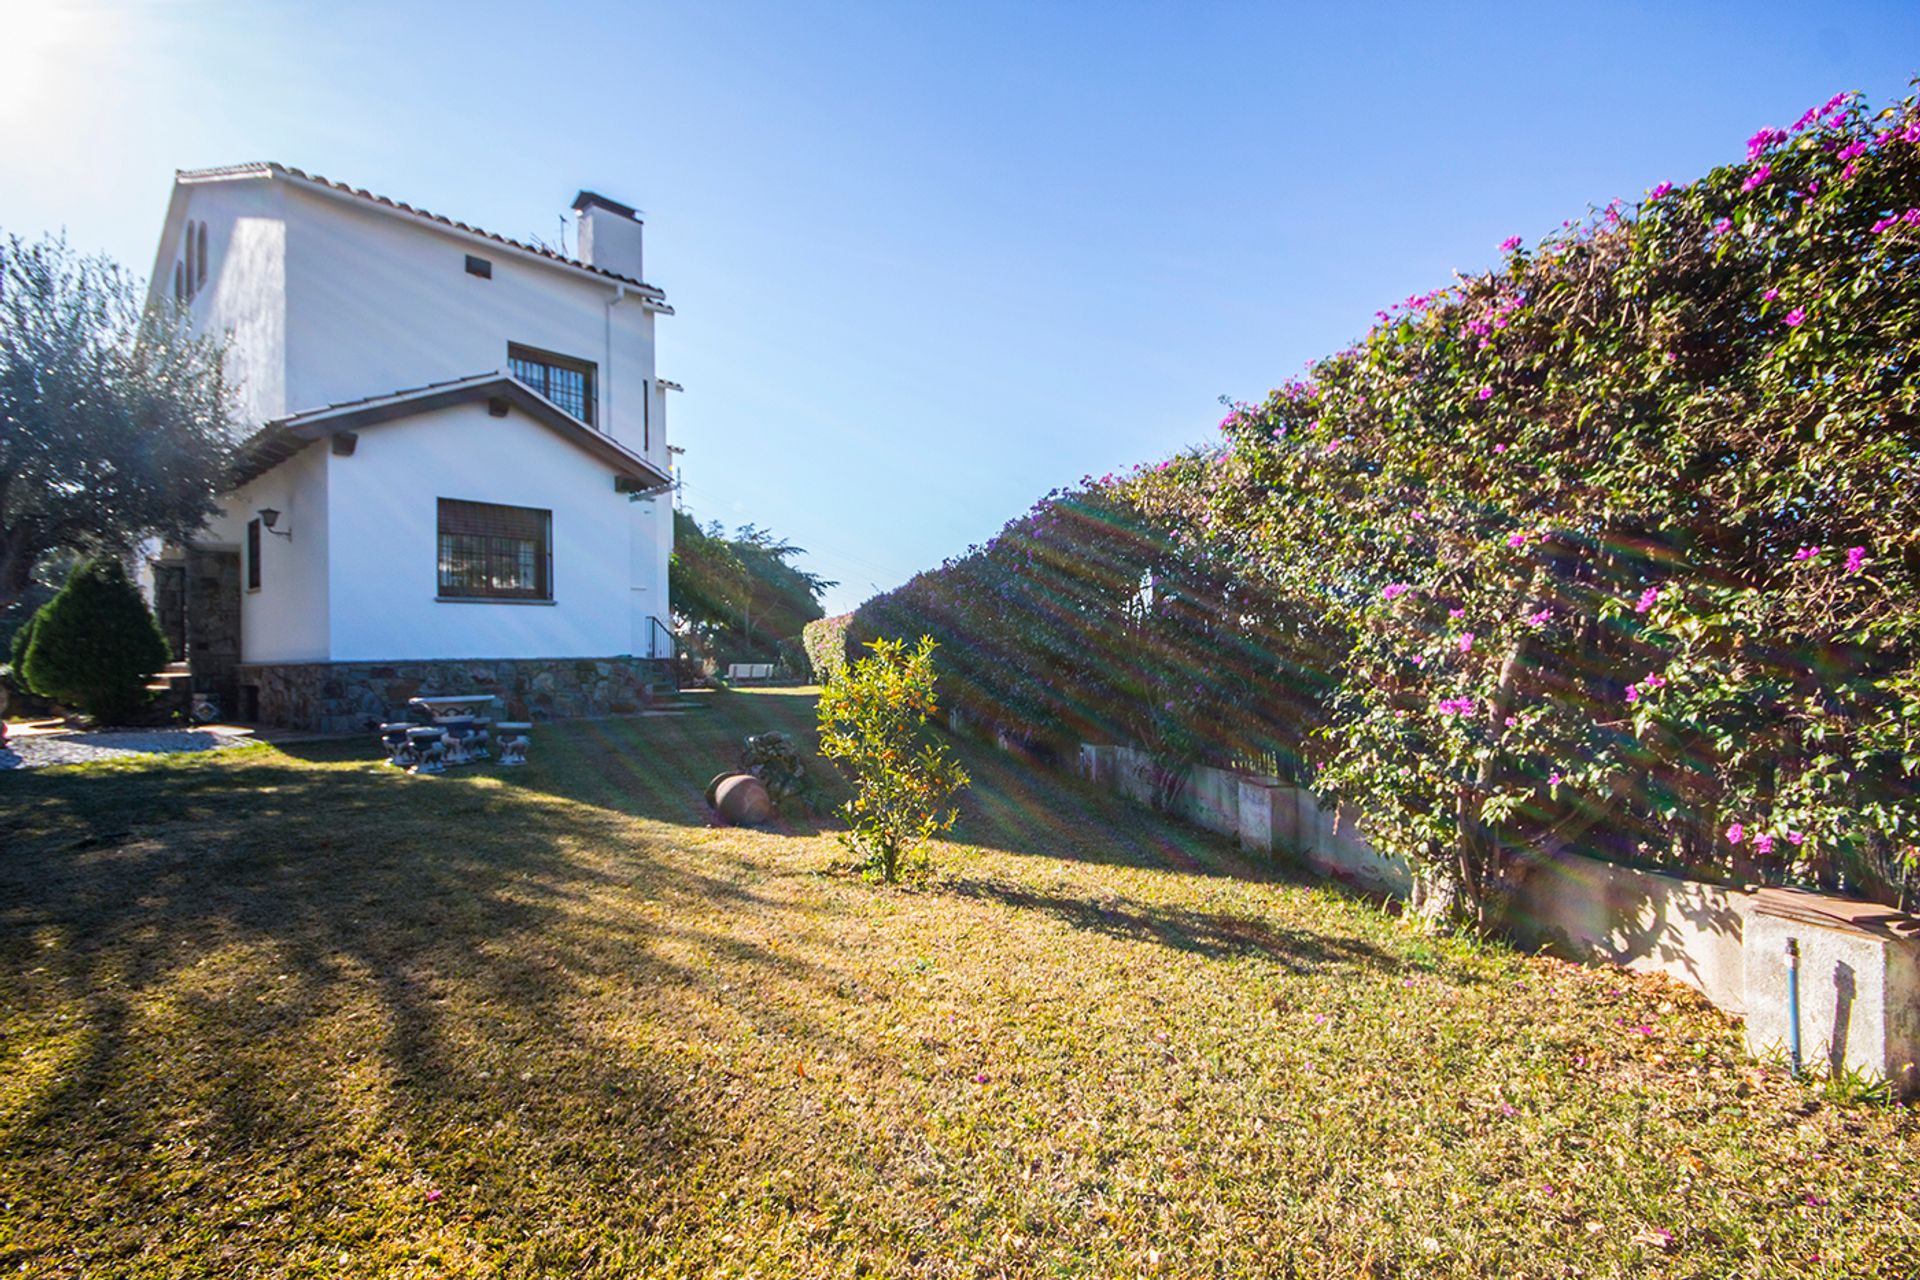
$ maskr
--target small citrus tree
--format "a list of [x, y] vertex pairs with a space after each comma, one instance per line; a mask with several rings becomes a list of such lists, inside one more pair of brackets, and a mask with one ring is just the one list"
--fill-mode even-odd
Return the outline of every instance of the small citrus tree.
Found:
[[924, 635], [912, 649], [901, 641], [882, 639], [869, 643], [872, 654], [833, 674], [817, 704], [822, 754], [840, 766], [853, 784], [853, 796], [840, 808], [851, 829], [840, 838], [868, 869], [890, 883], [898, 879], [903, 861], [926, 841], [951, 828], [957, 813], [943, 805], [970, 782], [967, 774], [942, 745], [925, 738], [924, 723], [937, 713], [932, 638]]

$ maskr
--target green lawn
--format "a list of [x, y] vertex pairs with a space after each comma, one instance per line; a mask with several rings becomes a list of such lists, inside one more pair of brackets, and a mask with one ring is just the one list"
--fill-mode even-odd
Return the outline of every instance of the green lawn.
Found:
[[1422, 938], [1381, 911], [1246, 862], [1222, 844], [991, 752], [963, 747], [976, 786], [926, 882], [888, 890], [831, 869], [843, 857], [825, 821], [750, 832], [709, 826], [700, 791], [749, 731], [810, 725], [804, 691], [731, 694], [696, 716], [540, 727], [531, 767], [409, 779], [377, 765], [357, 742], [0, 777], [0, 1274], [114, 1276], [824, 1275], [1905, 1276], [1920, 1274], [1920, 1124], [1909, 1109], [1838, 1104], [1742, 1059], [1738, 1027], [1673, 984]]

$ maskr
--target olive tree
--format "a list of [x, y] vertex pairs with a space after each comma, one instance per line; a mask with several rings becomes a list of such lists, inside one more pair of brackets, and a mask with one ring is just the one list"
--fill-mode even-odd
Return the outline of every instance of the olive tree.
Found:
[[232, 398], [216, 344], [193, 336], [177, 313], [148, 311], [138, 284], [108, 258], [79, 256], [58, 236], [30, 242], [8, 235], [0, 244], [0, 607], [10, 603], [32, 584], [35, 568], [51, 551], [125, 548], [144, 536], [185, 537], [217, 510], [214, 499], [231, 447]]

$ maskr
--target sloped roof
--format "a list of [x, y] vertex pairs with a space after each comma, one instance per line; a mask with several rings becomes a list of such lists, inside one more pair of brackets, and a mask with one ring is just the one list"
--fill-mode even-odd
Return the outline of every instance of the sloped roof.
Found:
[[239, 445], [227, 482], [235, 488], [267, 472], [315, 441], [367, 427], [417, 417], [434, 410], [475, 401], [499, 401], [522, 412], [598, 460], [642, 491], [670, 487], [672, 478], [642, 456], [570, 414], [512, 375], [495, 371], [325, 406], [272, 421]]
[[393, 214], [405, 216], [454, 232], [495, 243], [510, 250], [637, 288], [660, 310], [671, 315], [673, 310], [665, 304], [663, 291], [640, 280], [594, 266], [579, 259], [557, 253], [547, 247], [520, 241], [360, 188], [274, 162], [255, 162], [243, 164], [176, 171], [176, 182], [183, 184], [262, 178], [279, 178], [333, 195], [351, 197]]

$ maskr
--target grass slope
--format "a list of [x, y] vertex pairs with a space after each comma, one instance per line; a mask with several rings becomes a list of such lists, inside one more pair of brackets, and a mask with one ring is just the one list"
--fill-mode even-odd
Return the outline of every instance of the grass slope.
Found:
[[962, 748], [977, 784], [930, 880], [890, 891], [827, 870], [840, 853], [824, 821], [750, 832], [709, 826], [699, 791], [750, 730], [807, 728], [810, 698], [774, 689], [729, 696], [701, 716], [541, 726], [531, 767], [414, 779], [383, 770], [358, 743], [0, 776], [0, 1271], [53, 1276], [903, 1275], [1912, 1275], [1920, 1272], [1920, 1126], [1906, 1109], [1840, 1107], [1741, 1060], [1737, 1027], [1673, 984], [1421, 938], [1375, 909], [1245, 863], [1224, 845], [988, 751]]

